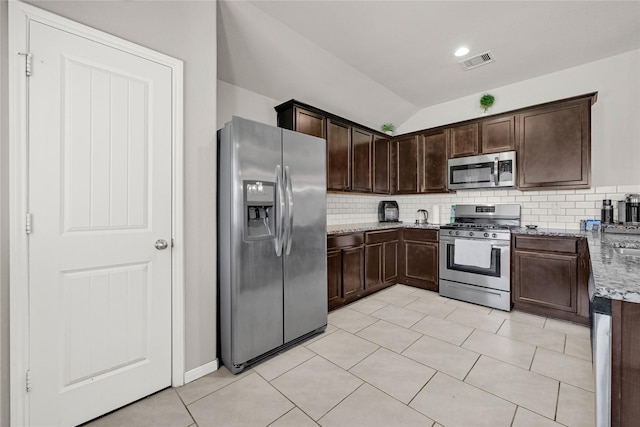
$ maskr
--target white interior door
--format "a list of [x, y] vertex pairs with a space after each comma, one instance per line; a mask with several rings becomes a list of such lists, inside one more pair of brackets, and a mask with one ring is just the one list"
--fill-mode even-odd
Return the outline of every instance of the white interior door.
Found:
[[[32, 74], [29, 78], [29, 154], [28, 191], [33, 230], [29, 238], [29, 318], [31, 390], [29, 400], [31, 426], [76, 425], [152, 393], [171, 384], [171, 85], [171, 69], [166, 66], [38, 22], [31, 21], [29, 31], [30, 52], [33, 56]], [[163, 239], [167, 244], [166, 250], [157, 249]]]

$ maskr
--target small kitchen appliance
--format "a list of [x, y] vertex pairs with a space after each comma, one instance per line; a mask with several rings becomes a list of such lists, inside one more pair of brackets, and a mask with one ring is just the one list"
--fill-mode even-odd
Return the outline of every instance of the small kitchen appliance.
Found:
[[505, 152], [475, 156], [455, 158], [448, 160], [448, 190], [505, 187], [514, 187], [516, 184], [516, 151]]
[[625, 194], [625, 200], [618, 202], [618, 222], [622, 224], [629, 225], [640, 225], [640, 194]]
[[627, 194], [625, 199], [626, 205], [626, 213], [625, 217], [626, 219], [625, 223], [632, 225], [636, 225], [640, 224], [640, 194]]
[[450, 224], [440, 225], [439, 238], [440, 244], [439, 293], [444, 296], [507, 311], [511, 310], [510, 283], [510, 238], [511, 228], [521, 226], [521, 206], [516, 204], [479, 204], [477, 205], [456, 205], [454, 221]]
[[613, 222], [613, 207], [610, 199], [605, 199], [604, 198], [603, 203], [601, 210], [601, 223], [604, 224], [612, 224]]
[[399, 222], [399, 207], [397, 201], [380, 201], [378, 207], [378, 222]]
[[429, 215], [427, 210], [423, 209], [418, 209], [416, 213], [416, 224], [427, 224], [428, 222], [428, 217]]

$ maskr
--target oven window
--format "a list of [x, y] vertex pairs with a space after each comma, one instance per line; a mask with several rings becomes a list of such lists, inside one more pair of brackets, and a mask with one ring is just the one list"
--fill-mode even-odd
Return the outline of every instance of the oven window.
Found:
[[500, 263], [501, 261], [500, 252], [500, 248], [492, 248], [491, 257], [491, 263], [489, 268], [483, 268], [474, 266], [454, 264], [455, 245], [447, 243], [447, 254], [446, 258], [447, 264], [447, 269], [450, 270], [458, 271], [495, 277], [500, 277], [501, 273]]

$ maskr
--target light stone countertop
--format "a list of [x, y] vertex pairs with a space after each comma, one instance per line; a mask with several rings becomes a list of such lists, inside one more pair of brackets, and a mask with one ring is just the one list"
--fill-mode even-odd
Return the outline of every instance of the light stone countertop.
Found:
[[375, 222], [365, 223], [348, 224], [327, 226], [327, 234], [330, 235], [362, 232], [398, 228], [415, 228], [439, 230], [440, 225], [430, 224], [417, 224], [409, 222], [389, 222], [385, 223]]
[[[623, 234], [605, 233], [575, 230], [539, 229], [531, 230], [524, 227], [512, 230], [512, 234], [521, 234], [543, 236], [568, 237], [587, 238], [591, 262], [591, 268], [595, 286], [595, 297], [640, 303], [640, 256], [623, 255], [615, 251], [615, 247], [640, 249], [640, 235], [627, 233]], [[417, 228], [438, 230], [440, 225], [430, 224], [418, 224], [408, 222], [404, 223], [365, 223], [327, 226], [327, 235], [371, 231], [396, 228]]]

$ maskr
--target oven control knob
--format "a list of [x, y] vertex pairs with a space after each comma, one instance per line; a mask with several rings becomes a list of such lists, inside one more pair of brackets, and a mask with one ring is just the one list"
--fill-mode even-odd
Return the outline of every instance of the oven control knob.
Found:
[[492, 235], [492, 238], [496, 238], [497, 236], [496, 232], [495, 234], [494, 232]]
[[461, 232], [457, 231], [456, 230], [455, 235], [460, 235], [460, 233]]
[[486, 237], [484, 238], [489, 237], [489, 233], [484, 233], [483, 236]]
[[475, 235], [474, 234], [473, 232], [469, 232], [469, 235], [470, 237]]
[[453, 235], [453, 231], [449, 231], [448, 235], [449, 233], [449, 235]]

